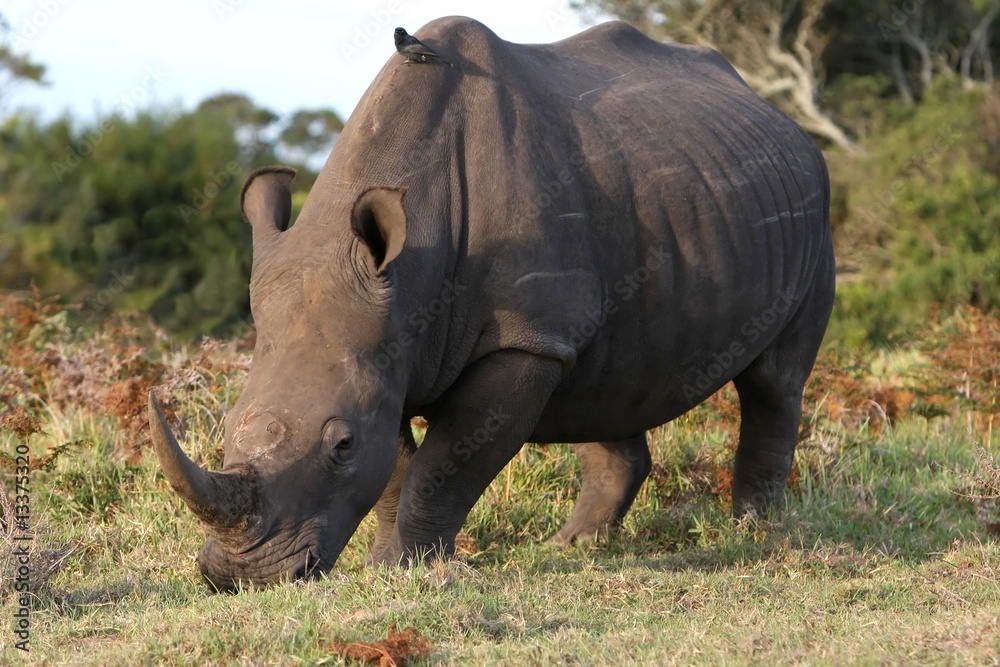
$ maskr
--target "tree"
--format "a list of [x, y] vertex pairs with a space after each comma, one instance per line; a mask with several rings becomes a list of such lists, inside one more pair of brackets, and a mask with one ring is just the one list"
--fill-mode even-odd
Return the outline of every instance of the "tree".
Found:
[[286, 152], [299, 162], [308, 163], [313, 156], [321, 155], [325, 158], [345, 125], [336, 112], [328, 109], [319, 110], [301, 110], [293, 114], [280, 135], [280, 141]]
[[269, 109], [257, 105], [248, 96], [237, 93], [222, 93], [206, 99], [199, 105], [198, 112], [219, 114], [229, 122], [241, 144], [246, 157], [252, 157], [253, 153], [263, 147], [276, 148], [283, 159], [302, 164], [310, 164], [317, 155], [324, 160], [343, 127], [343, 120], [331, 109], [299, 110], [284, 118]]
[[46, 125], [30, 117], [13, 116], [0, 125], [0, 232], [3, 243], [0, 286], [21, 290], [34, 281], [46, 294], [56, 293], [83, 306], [80, 311], [93, 318], [121, 306], [150, 312], [163, 327], [187, 337], [207, 333], [222, 334], [244, 327], [250, 316], [247, 288], [251, 263], [250, 229], [240, 214], [240, 188], [254, 167], [288, 160], [298, 168], [296, 209], [316, 178], [304, 159], [329, 147], [343, 125], [336, 113], [324, 109], [299, 111], [284, 119], [239, 93], [224, 93], [205, 100], [192, 112], [139, 111], [133, 118], [113, 114], [82, 126], [66, 116]]
[[733, 0], [589, 0], [583, 4], [597, 7], [633, 23], [646, 33], [658, 38], [714, 47], [727, 57], [747, 83], [761, 95], [782, 107], [810, 132], [852, 152], [856, 150], [854, 142], [824, 111], [819, 103], [824, 79], [823, 53], [829, 38], [820, 27], [821, 15], [831, 0], [764, 0], [757, 2]]
[[[247, 289], [251, 260], [250, 228], [240, 217], [239, 188], [254, 167], [276, 162], [273, 138], [247, 153], [227, 108], [210, 104], [188, 113], [141, 111], [132, 118], [111, 115], [82, 126], [65, 117], [48, 124], [15, 115], [0, 127], [0, 144], [9, 177], [0, 181], [0, 223], [10, 252], [0, 267], [0, 285], [21, 290], [34, 280], [45, 293], [59, 293], [68, 301], [80, 303], [83, 315], [94, 319], [122, 306], [149, 312], [167, 329], [188, 337], [206, 333], [220, 334], [240, 328], [250, 316]], [[260, 128], [266, 114], [234, 116]], [[308, 173], [295, 184], [309, 184]]]
[[824, 23], [833, 38], [825, 56], [829, 73], [834, 77], [843, 74], [869, 75], [875, 73], [885, 74], [892, 82], [900, 99], [909, 105], [917, 101], [938, 77], [950, 78], [959, 74], [967, 88], [979, 84], [992, 85], [997, 51], [993, 43], [992, 28], [1000, 14], [1000, 0], [915, 0], [911, 2], [898, 2], [894, 0], [833, 0], [824, 14]]
[[598, 9], [630, 22], [655, 38], [712, 46], [723, 53], [757, 92], [780, 106], [812, 133], [852, 152], [855, 144], [824, 103], [825, 93], [838, 77], [883, 75], [906, 105], [918, 101], [936, 78], [960, 76], [967, 87], [992, 85], [999, 51], [993, 28], [1000, 17], [1000, 0], [719, 0], [581, 0], [577, 6]]
[[269, 109], [257, 106], [248, 96], [238, 93], [221, 93], [203, 100], [196, 110], [196, 113], [217, 114], [229, 122], [245, 154], [251, 155], [262, 147], [271, 144], [268, 134], [271, 127], [279, 120], [279, 116]]
[[17, 54], [7, 42], [12, 28], [4, 15], [0, 12], [0, 104], [7, 96], [9, 90], [19, 83], [24, 82], [42, 83], [45, 70], [44, 66], [32, 61], [27, 54]]

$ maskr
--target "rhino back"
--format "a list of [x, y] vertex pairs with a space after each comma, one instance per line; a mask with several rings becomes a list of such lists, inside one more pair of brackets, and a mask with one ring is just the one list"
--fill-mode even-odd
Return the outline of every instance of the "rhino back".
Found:
[[685, 378], [733, 341], [745, 342], [744, 367], [770, 342], [766, 331], [750, 342], [740, 330], [784, 294], [790, 295], [790, 314], [830, 263], [827, 176], [822, 156], [809, 137], [787, 117], [754, 94], [721, 56], [712, 50], [656, 43], [625, 24], [613, 21], [552, 45], [512, 45], [473, 20], [453, 17], [429, 23], [416, 35], [457, 67], [403, 65], [391, 58], [358, 104], [296, 224], [312, 247], [327, 225], [345, 223], [330, 216], [344, 204], [338, 200], [372, 186], [405, 187], [409, 224], [406, 250], [396, 262], [404, 310], [435, 299], [447, 279], [467, 288], [424, 337], [410, 407], [439, 397], [466, 365], [497, 348], [514, 347], [562, 359], [569, 372], [546, 414], [561, 423], [567, 410], [583, 418], [595, 408], [639, 411], [652, 426], [685, 410], [680, 388]]

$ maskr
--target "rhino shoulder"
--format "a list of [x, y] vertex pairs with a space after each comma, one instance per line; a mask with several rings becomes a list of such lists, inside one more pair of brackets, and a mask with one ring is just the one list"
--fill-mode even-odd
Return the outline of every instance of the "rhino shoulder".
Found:
[[601, 277], [592, 272], [580, 269], [530, 271], [503, 285], [498, 285], [491, 299], [492, 318], [480, 341], [477, 355], [497, 349], [518, 349], [537, 355], [559, 360], [567, 372], [574, 366], [579, 355], [590, 343], [597, 331], [593, 321], [602, 314], [602, 308], [606, 295], [606, 286]]

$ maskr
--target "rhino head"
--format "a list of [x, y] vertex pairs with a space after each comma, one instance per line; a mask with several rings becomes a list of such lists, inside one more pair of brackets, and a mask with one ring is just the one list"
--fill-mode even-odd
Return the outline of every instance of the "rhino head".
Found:
[[330, 569], [362, 519], [377, 502], [394, 468], [405, 387], [404, 369], [374, 363], [378, 347], [387, 335], [394, 301], [389, 266], [402, 250], [407, 229], [402, 190], [371, 189], [338, 203], [323, 202], [321, 222], [299, 223], [290, 229], [292, 169], [269, 166], [250, 175], [242, 194], [243, 213], [252, 226], [254, 259], [250, 290], [257, 340], [246, 390], [226, 418], [224, 470], [210, 473], [187, 457], [168, 427], [154, 395], [150, 394], [149, 414], [155, 453], [170, 485], [205, 526], [208, 537], [197, 558], [203, 576], [215, 588], [225, 590], [310, 577]]

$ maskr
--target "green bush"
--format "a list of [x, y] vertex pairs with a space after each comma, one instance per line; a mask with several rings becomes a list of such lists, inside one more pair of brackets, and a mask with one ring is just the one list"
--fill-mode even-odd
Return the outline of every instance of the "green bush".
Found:
[[866, 141], [867, 154], [856, 160], [831, 160], [833, 183], [847, 192], [846, 221], [836, 229], [839, 264], [849, 268], [842, 277], [829, 336], [850, 345], [883, 344], [925, 322], [934, 303], [947, 310], [965, 304], [989, 310], [1000, 306], [1000, 187], [987, 162], [991, 155], [984, 147], [982, 115], [994, 102], [980, 91], [963, 91], [957, 83], [946, 82], [930, 90], [922, 104], [884, 114], [884, 125]]
[[[0, 227], [4, 239], [0, 281], [7, 289], [25, 289], [34, 281], [44, 293], [61, 295], [66, 301], [82, 304], [81, 314], [92, 321], [119, 307], [147, 311], [164, 327], [185, 337], [238, 331], [249, 318], [248, 284], [251, 259], [250, 227], [242, 220], [238, 201], [241, 185], [254, 167], [277, 162], [276, 144], [263, 129], [277, 117], [256, 108], [244, 97], [228, 95], [208, 100], [195, 112], [143, 111], [132, 118], [109, 116], [83, 126], [66, 117], [45, 125], [34, 119], [14, 116], [0, 127], [0, 174]], [[296, 185], [307, 188], [313, 176], [306, 169]]]

